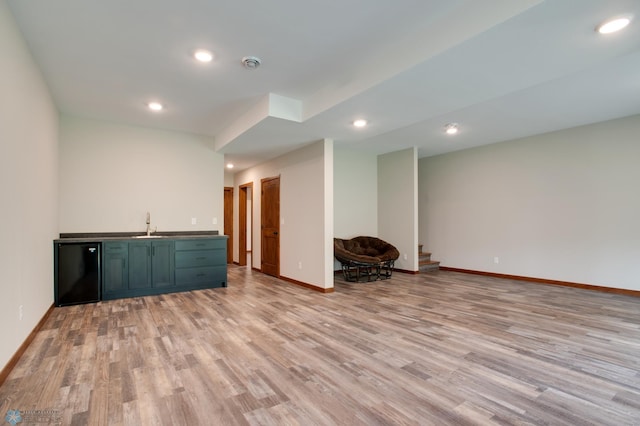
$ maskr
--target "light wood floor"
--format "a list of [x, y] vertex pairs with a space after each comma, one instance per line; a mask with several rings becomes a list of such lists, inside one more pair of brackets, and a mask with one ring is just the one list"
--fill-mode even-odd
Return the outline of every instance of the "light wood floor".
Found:
[[231, 266], [228, 288], [113, 301], [56, 309], [0, 390], [1, 420], [8, 410], [58, 410], [62, 424], [185, 425], [268, 424], [332, 425], [383, 424], [459, 425], [472, 424], [640, 425], [640, 298], [447, 272], [417, 275], [395, 274], [391, 280], [371, 283], [345, 283], [336, 278], [336, 292], [323, 295], [243, 268]]

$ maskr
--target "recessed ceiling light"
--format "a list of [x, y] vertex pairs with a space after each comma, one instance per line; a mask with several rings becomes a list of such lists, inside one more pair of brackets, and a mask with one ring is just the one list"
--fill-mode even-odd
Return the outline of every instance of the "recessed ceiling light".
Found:
[[247, 56], [243, 57], [241, 62], [245, 68], [252, 70], [257, 69], [261, 64], [261, 59], [257, 57], [253, 56]]
[[353, 126], [360, 128], [364, 127], [368, 124], [367, 120], [362, 119], [358, 119], [353, 122]]
[[234, 168], [234, 164], [230, 163], [229, 163], [225, 166], [229, 169], [233, 169]]
[[151, 103], [150, 101], [147, 105], [150, 110], [158, 112], [164, 109], [164, 107], [161, 103], [153, 101]]
[[206, 63], [211, 62], [213, 58], [213, 54], [209, 51], [202, 49], [200, 49], [195, 51], [193, 55], [195, 59], [199, 61], [200, 62]]
[[596, 31], [602, 34], [608, 34], [616, 32], [621, 30], [628, 26], [631, 21], [631, 18], [627, 16], [623, 16], [621, 17], [613, 18], [606, 21], [596, 27]]
[[457, 123], [450, 123], [446, 125], [445, 126], [445, 133], [449, 135], [454, 135], [458, 133], [459, 132], [459, 128]]

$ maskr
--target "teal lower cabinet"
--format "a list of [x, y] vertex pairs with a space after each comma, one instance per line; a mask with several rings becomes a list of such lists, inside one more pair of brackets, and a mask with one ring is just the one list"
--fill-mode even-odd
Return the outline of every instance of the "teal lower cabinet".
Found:
[[170, 288], [175, 285], [174, 274], [174, 241], [162, 241], [153, 241], [151, 248], [151, 285], [155, 288]]
[[126, 242], [103, 242], [103, 255], [102, 270], [103, 274], [102, 281], [102, 299], [107, 299], [109, 295], [121, 293], [129, 288], [128, 249], [129, 244]]
[[145, 241], [137, 241], [135, 242], [129, 242], [129, 290], [142, 289], [151, 288], [151, 242]]
[[226, 238], [220, 238], [218, 239], [181, 240], [175, 241], [175, 272], [176, 286], [186, 287], [193, 289], [223, 287], [227, 287], [226, 244]]
[[208, 288], [227, 287], [226, 252], [226, 238], [213, 238], [177, 239], [163, 238], [151, 241], [143, 239], [110, 241], [103, 242], [103, 276], [102, 299], [106, 300]]

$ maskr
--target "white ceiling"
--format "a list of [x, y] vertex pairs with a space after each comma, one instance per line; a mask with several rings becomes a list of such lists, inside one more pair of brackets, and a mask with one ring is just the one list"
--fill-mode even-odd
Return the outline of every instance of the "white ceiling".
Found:
[[[640, 0], [336, 0], [314, 1], [286, 0], [134, 0], [6, 0], [63, 114], [211, 136], [213, 147], [242, 169], [322, 138], [332, 138], [336, 145], [384, 153], [416, 145], [422, 157], [640, 113]], [[630, 27], [617, 34], [602, 36], [593, 30], [603, 20], [623, 13], [636, 16]], [[196, 63], [190, 55], [197, 47], [211, 50], [216, 57], [211, 64]], [[263, 64], [258, 70], [243, 69], [240, 58], [250, 55], [261, 57]], [[151, 99], [163, 101], [167, 108], [162, 113], [150, 113], [144, 105]], [[443, 133], [444, 124], [457, 121], [462, 131], [452, 138]], [[355, 118], [366, 118], [371, 124], [362, 130], [350, 125]]]

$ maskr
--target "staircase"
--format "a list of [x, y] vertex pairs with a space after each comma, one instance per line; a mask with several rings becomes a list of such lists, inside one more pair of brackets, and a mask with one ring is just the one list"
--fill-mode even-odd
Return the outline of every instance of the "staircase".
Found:
[[440, 262], [431, 260], [431, 253], [423, 252], [423, 245], [419, 243], [418, 247], [419, 263], [419, 272], [428, 272], [435, 271], [439, 270], [439, 266]]

